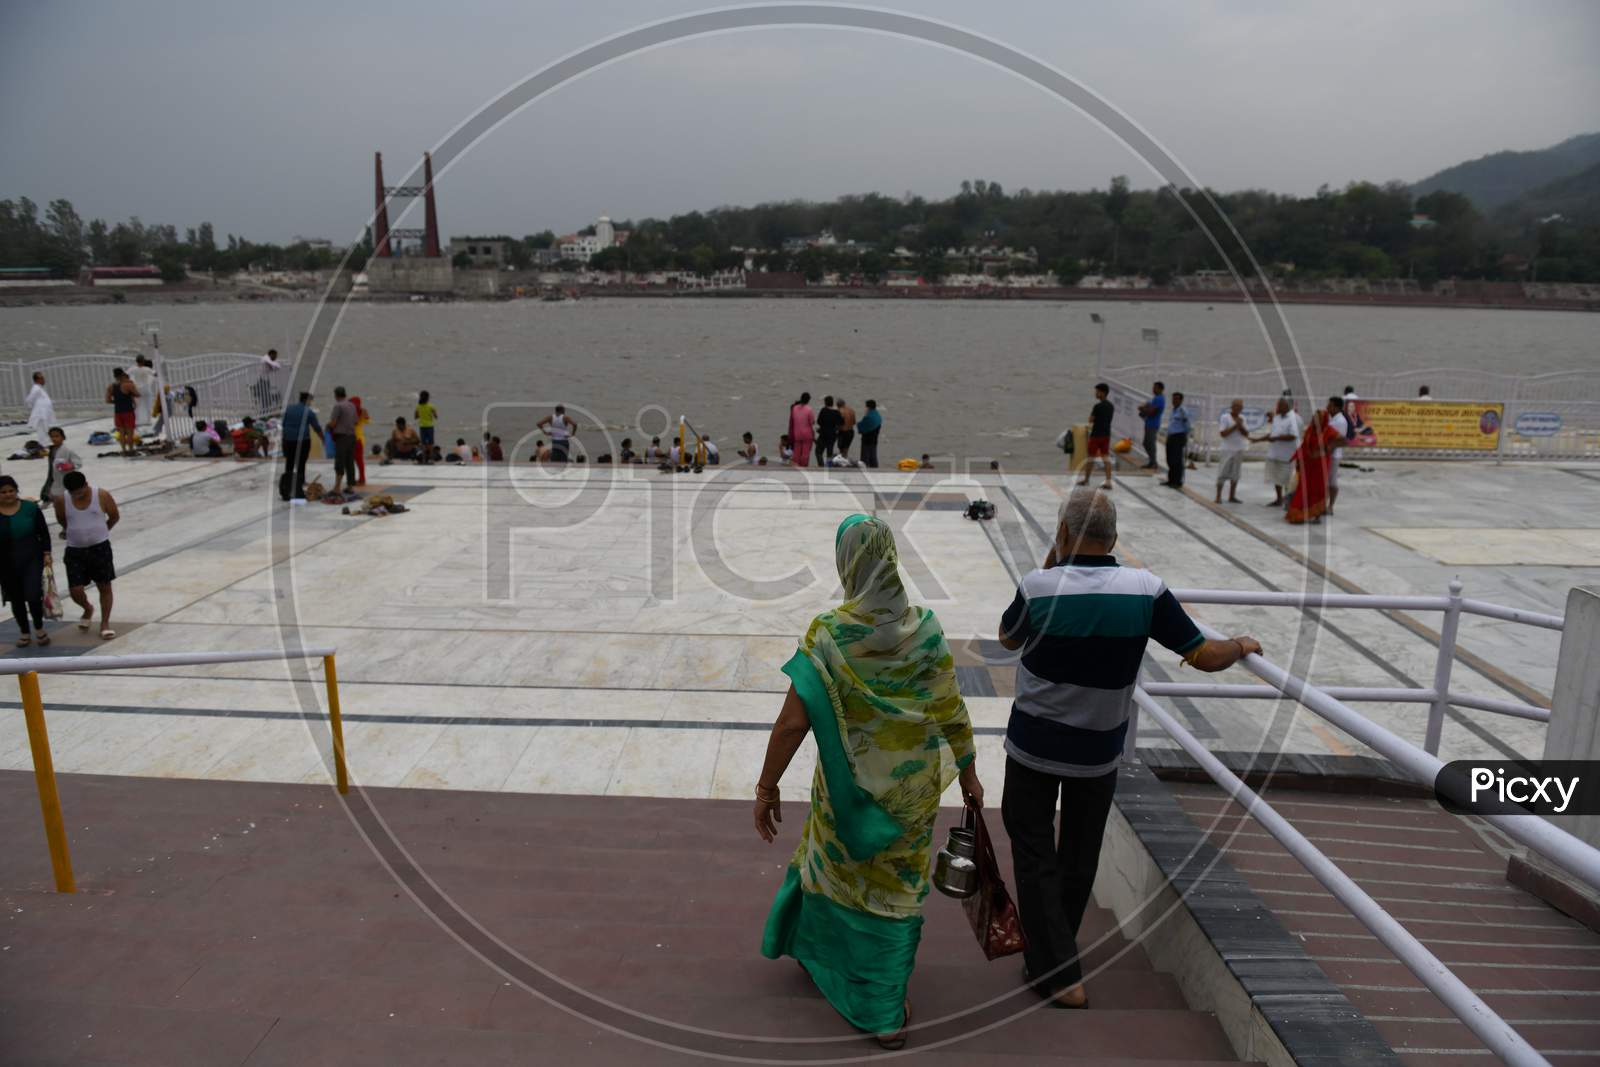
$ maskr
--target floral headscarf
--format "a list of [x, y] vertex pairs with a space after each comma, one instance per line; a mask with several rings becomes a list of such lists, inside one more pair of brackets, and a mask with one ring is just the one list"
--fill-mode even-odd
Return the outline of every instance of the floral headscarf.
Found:
[[[939, 795], [974, 756], [970, 719], [957, 682], [952, 655], [935, 614], [927, 608], [910, 604], [898, 568], [898, 557], [892, 531], [883, 520], [858, 514], [845, 519], [836, 533], [836, 563], [846, 598], [840, 606], [817, 615], [801, 640], [798, 654], [814, 668], [833, 715], [854, 784], [900, 827], [912, 826], [937, 807]], [[888, 828], [870, 818], [860, 840], [852, 842], [841, 786], [830, 776], [827, 784], [840, 821], [840, 836], [858, 860], [887, 844]], [[806, 699], [826, 771], [827, 744], [813, 699]], [[790, 671], [803, 698], [808, 696], [795, 672]]]

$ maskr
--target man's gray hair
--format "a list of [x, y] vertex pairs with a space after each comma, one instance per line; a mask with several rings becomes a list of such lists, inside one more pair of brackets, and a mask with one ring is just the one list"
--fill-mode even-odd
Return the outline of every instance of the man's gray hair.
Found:
[[1103, 491], [1087, 488], [1075, 488], [1061, 505], [1058, 514], [1058, 529], [1065, 524], [1073, 543], [1082, 540], [1110, 543], [1117, 538], [1117, 517], [1114, 503]]

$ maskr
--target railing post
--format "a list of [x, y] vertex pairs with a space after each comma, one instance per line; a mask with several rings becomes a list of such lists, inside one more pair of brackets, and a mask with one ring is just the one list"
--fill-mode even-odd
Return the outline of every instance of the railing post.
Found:
[[1453, 578], [1449, 584], [1449, 606], [1444, 610], [1433, 682], [1435, 699], [1430, 708], [1423, 748], [1428, 754], [1438, 756], [1444, 720], [1449, 701], [1449, 687], [1453, 665], [1458, 628], [1461, 614], [1461, 594], [1463, 586], [1459, 578]]
[[[1125, 737], [1122, 758], [1124, 763], [1130, 765], [1137, 765], [1139, 761], [1137, 753], [1137, 740], [1140, 709], [1137, 702], [1130, 702], [1129, 715]], [[1142, 686], [1144, 682], [1143, 672], [1141, 669], [1136, 684]]]
[[334, 655], [330, 654], [323, 657], [329, 717], [336, 774], [337, 790], [342, 794], [348, 793], [348, 777], [345, 754], [335, 661]]
[[18, 677], [43, 820], [57, 892], [75, 893], [75, 885], [54, 773], [37, 673], [30, 671]]

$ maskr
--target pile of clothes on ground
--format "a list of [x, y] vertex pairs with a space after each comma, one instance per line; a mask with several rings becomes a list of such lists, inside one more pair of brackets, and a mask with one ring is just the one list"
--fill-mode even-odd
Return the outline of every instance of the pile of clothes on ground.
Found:
[[404, 513], [410, 510], [394, 500], [390, 494], [375, 494], [369, 497], [354, 510], [347, 506], [342, 509], [343, 514], [351, 514], [375, 516]]

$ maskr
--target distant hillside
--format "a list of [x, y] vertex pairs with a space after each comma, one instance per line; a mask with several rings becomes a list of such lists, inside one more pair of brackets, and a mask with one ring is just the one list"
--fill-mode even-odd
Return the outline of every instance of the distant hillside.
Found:
[[1541, 187], [1503, 206], [1496, 214], [1497, 219], [1515, 223], [1521, 223], [1558, 214], [1571, 221], [1580, 223], [1600, 221], [1600, 162], [1584, 170]]
[[1544, 150], [1520, 152], [1502, 151], [1450, 167], [1413, 185], [1412, 192], [1417, 196], [1440, 190], [1456, 192], [1467, 196], [1485, 214], [1543, 187], [1600, 163], [1600, 132], [1576, 136]]

